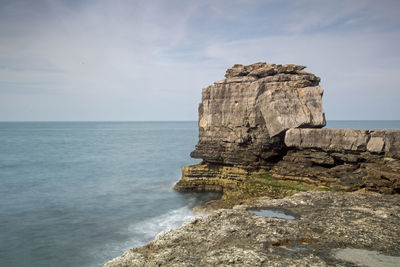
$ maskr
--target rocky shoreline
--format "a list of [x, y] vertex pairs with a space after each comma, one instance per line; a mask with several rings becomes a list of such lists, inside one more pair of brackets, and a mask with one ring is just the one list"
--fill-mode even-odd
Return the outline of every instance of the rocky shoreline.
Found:
[[[196, 210], [216, 210], [205, 216], [197, 217], [179, 228], [161, 233], [151, 242], [142, 247], [129, 250], [119, 257], [109, 262], [104, 266], [212, 266], [216, 265], [261, 266], [352, 266], [359, 264], [374, 266], [383, 261], [388, 266], [400, 266], [400, 244], [400, 130], [319, 129], [326, 125], [322, 104], [323, 89], [319, 84], [321, 78], [304, 71], [305, 66], [268, 64], [261, 62], [246, 66], [238, 64], [227, 70], [224, 79], [202, 90], [202, 101], [199, 106], [199, 141], [191, 156], [203, 160], [200, 164], [182, 167], [182, 179], [173, 187], [179, 191], [200, 192], [211, 191], [222, 192], [222, 199], [209, 202]], [[295, 220], [259, 216], [247, 211], [251, 209], [279, 209], [295, 215]]]
[[[388, 194], [398, 194], [400, 190], [400, 130], [319, 129], [326, 125], [322, 102], [323, 89], [319, 84], [320, 78], [311, 73], [305, 72], [304, 66], [257, 63], [246, 66], [238, 64], [227, 70], [224, 79], [202, 90], [202, 101], [199, 106], [199, 142], [190, 156], [204, 160], [199, 165], [182, 167], [182, 178], [174, 188], [181, 191], [218, 191], [226, 195], [231, 194], [233, 189], [243, 186], [243, 182], [257, 182], [257, 188], [261, 185], [257, 177], [260, 173], [268, 176], [276, 182], [263, 183], [265, 194], [251, 194], [247, 199], [285, 197], [304, 190], [276, 190], [281, 184], [295, 183], [305, 188], [345, 192], [367, 191]], [[218, 206], [227, 207], [243, 203], [242, 198], [236, 201], [224, 196]], [[256, 187], [249, 191], [256, 191]], [[241, 196], [245, 194], [242, 189]]]
[[[223, 209], [215, 211], [205, 216], [196, 217], [175, 230], [169, 230], [161, 233], [152, 241], [144, 246], [126, 251], [123, 255], [107, 263], [104, 267], [119, 266], [225, 266], [229, 265], [238, 266], [355, 266], [358, 259], [354, 256], [350, 262], [334, 256], [343, 248], [351, 248], [360, 249], [364, 252], [375, 251], [383, 255], [397, 256], [384, 266], [397, 266], [400, 262], [400, 251], [399, 247], [400, 233], [400, 195], [358, 194], [349, 194], [326, 192], [306, 192], [282, 199], [263, 200], [250, 203], [246, 205], [237, 206], [233, 209]], [[288, 220], [270, 217], [264, 217], [253, 214], [247, 210], [263, 208], [285, 210], [296, 216], [296, 220]], [[377, 261], [383, 264], [386, 257], [382, 256]]]
[[226, 165], [206, 162], [191, 166], [182, 167], [182, 179], [173, 187], [180, 191], [215, 191], [223, 193], [221, 201], [205, 206], [228, 208], [253, 200], [269, 198], [280, 198], [304, 191], [315, 190], [320, 190], [342, 192], [375, 192], [387, 194], [398, 194], [400, 190], [400, 150], [399, 146], [400, 130], [366, 130], [334, 129], [291, 129], [286, 132], [284, 142], [287, 149], [281, 160], [261, 166]]

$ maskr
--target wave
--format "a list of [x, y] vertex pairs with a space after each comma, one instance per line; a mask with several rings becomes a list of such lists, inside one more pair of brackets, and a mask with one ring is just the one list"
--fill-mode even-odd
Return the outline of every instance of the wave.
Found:
[[192, 211], [193, 207], [212, 199], [218, 199], [221, 195], [218, 193], [190, 193], [184, 193], [180, 195], [184, 197], [186, 205], [176, 209], [170, 210], [160, 215], [141, 220], [139, 219], [120, 232], [120, 235], [127, 237], [127, 239], [111, 242], [97, 249], [95, 253], [97, 259], [106, 258], [110, 259], [110, 254], [114, 257], [119, 256], [122, 252], [134, 247], [142, 246], [155, 238], [157, 234], [164, 231], [180, 227], [183, 223], [191, 219], [196, 216], [204, 215], [204, 213], [196, 212]]
[[131, 246], [140, 246], [152, 240], [158, 234], [163, 231], [177, 228], [187, 221], [196, 216], [201, 215], [197, 213], [195, 215], [192, 210], [192, 205], [188, 205], [178, 209], [172, 210], [166, 213], [159, 216], [135, 223], [129, 226], [128, 230], [132, 233], [133, 237], [131, 240]]

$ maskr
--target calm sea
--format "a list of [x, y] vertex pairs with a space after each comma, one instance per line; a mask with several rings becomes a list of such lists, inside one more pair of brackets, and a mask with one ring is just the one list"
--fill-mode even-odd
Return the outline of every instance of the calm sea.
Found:
[[[164, 230], [177, 227], [193, 216], [191, 211], [192, 207], [217, 196], [208, 194], [181, 194], [170, 189], [180, 177], [180, 167], [200, 162], [190, 158], [189, 154], [194, 148], [198, 135], [196, 122], [0, 122], [0, 266], [99, 266], [131, 247], [141, 245], [153, 239], [156, 234]], [[400, 129], [400, 121], [328, 121], [328, 128], [381, 128]]]

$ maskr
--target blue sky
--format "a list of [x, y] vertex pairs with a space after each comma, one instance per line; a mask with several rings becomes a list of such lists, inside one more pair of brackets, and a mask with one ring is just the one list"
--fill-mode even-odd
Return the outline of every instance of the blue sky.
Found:
[[0, 121], [33, 120], [197, 120], [197, 108], [201, 98], [201, 89], [224, 77], [225, 69], [236, 63], [247, 64], [262, 61], [281, 64], [292, 63], [308, 66], [307, 70], [321, 77], [321, 84], [325, 89], [323, 103], [327, 119], [400, 119], [400, 92], [397, 79], [400, 74], [400, 1], [353, 0], [313, 1], [250, 0], [210, 1], [160, 1], [94, 0], [78, 1], [40, 0], [34, 1], [0, 0]]

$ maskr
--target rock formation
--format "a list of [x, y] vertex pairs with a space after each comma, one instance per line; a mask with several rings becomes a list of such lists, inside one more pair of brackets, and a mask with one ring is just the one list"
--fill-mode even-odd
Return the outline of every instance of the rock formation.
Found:
[[[256, 63], [248, 66], [236, 65], [226, 71], [225, 79], [203, 89], [201, 103], [199, 107], [199, 142], [190, 156], [203, 159], [200, 164], [182, 167], [182, 178], [174, 187], [179, 191], [218, 191], [223, 193], [221, 199], [207, 204], [206, 208], [230, 208], [238, 204], [246, 203], [229, 210], [221, 209], [203, 217], [197, 217], [175, 230], [169, 230], [158, 235], [155, 240], [142, 247], [129, 250], [119, 257], [109, 262], [105, 266], [253, 266], [353, 266], [364, 263], [370, 250], [398, 257], [376, 256], [366, 262], [372, 266], [382, 264], [385, 259], [388, 266], [399, 266], [400, 216], [400, 130], [317, 129], [326, 125], [322, 105], [323, 90], [319, 85], [320, 78], [304, 71], [305, 66]], [[295, 220], [259, 217], [247, 211], [255, 208], [283, 209], [296, 216]], [[371, 193], [360, 195], [360, 191], [376, 191], [387, 195]], [[342, 248], [349, 248], [352, 255], [348, 257]], [[344, 194], [343, 191], [359, 191], [353, 194]], [[337, 191], [341, 192], [315, 192], [319, 190]]]
[[[151, 242], [142, 247], [130, 249], [121, 256], [107, 263], [104, 267], [129, 266], [314, 266], [356, 266], [357, 259], [354, 255], [347, 261], [336, 256], [337, 252], [346, 247], [362, 249], [357, 251], [366, 253], [371, 250], [388, 255], [398, 256], [389, 258], [393, 265], [386, 265], [380, 257], [375, 257], [375, 262], [369, 262], [370, 266], [398, 266], [400, 259], [399, 243], [400, 237], [400, 197], [389, 195], [384, 196], [376, 194], [345, 194], [326, 192], [306, 192], [283, 199], [273, 200], [264, 200], [226, 210], [219, 210], [203, 217], [196, 217], [179, 228], [161, 233]], [[291, 220], [258, 216], [249, 212], [253, 208], [283, 209], [295, 215], [297, 219]]]
[[264, 165], [280, 156], [285, 149], [283, 140], [285, 131], [291, 128], [307, 128], [322, 127], [326, 124], [322, 106], [322, 99], [323, 89], [319, 85], [320, 79], [313, 74], [303, 71], [304, 66], [292, 65], [280, 65], [261, 63], [256, 63], [248, 66], [236, 65], [226, 71], [226, 78], [202, 90], [202, 101], [199, 107], [199, 141], [191, 156], [211, 163], [249, 165]]
[[286, 155], [269, 172], [275, 176], [300, 181], [306, 177], [309, 183], [322, 184], [333, 189], [348, 191], [354, 191], [364, 188], [369, 191], [374, 191], [382, 193], [400, 193], [400, 130], [362, 130], [340, 129], [289, 129], [285, 136], [285, 144], [289, 149]]
[[236, 65], [226, 71], [225, 79], [202, 90], [202, 101], [199, 107], [199, 141], [191, 156], [204, 159], [201, 164], [182, 168], [182, 178], [175, 187], [177, 190], [188, 191], [214, 190], [223, 192], [232, 187], [261, 171], [272, 175], [275, 179], [327, 187], [332, 190], [349, 191], [365, 190], [386, 193], [400, 193], [400, 130], [354, 130], [314, 129], [325, 126], [325, 119], [322, 104], [323, 89], [319, 86], [320, 79], [313, 74], [304, 71], [305, 66], [256, 63], [248, 66]]

